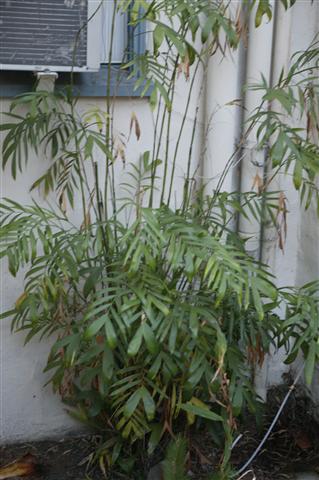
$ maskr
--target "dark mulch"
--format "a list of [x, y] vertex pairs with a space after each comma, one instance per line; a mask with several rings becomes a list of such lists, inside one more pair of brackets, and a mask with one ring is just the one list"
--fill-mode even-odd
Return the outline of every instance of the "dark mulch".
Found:
[[[79, 437], [66, 438], [58, 440], [34, 442], [4, 446], [0, 447], [0, 464], [4, 465], [22, 457], [28, 453], [32, 454], [36, 459], [39, 469], [38, 473], [34, 476], [22, 477], [20, 478], [31, 480], [99, 480], [103, 478], [100, 470], [96, 467], [88, 468], [87, 465], [91, 454], [94, 449], [95, 438], [91, 436], [83, 436]], [[21, 477], [14, 477], [17, 479]]]
[[[302, 388], [297, 388], [292, 394], [289, 401], [265, 445], [257, 458], [247, 470], [251, 469], [251, 473], [246, 475], [242, 480], [286, 480], [295, 478], [295, 472], [302, 471], [319, 472], [319, 425], [315, 420], [317, 413], [313, 404]], [[88, 466], [88, 461], [98, 441], [96, 436], [81, 436], [52, 441], [34, 442], [0, 447], [0, 465], [4, 465], [28, 453], [34, 455], [42, 471], [36, 476], [26, 478], [29, 480], [100, 480], [104, 478], [98, 466]], [[247, 417], [246, 425], [241, 429], [242, 437], [233, 451], [232, 460], [234, 465], [238, 467], [244, 464], [257, 447], [267, 429], [275, 415], [287, 391], [288, 385], [272, 389], [269, 393], [267, 405], [261, 427], [257, 428], [254, 419]], [[220, 454], [210, 441], [208, 435], [203, 434], [198, 438], [194, 438], [192, 442], [195, 453], [191, 466], [192, 478], [197, 479], [204, 478], [204, 474], [213, 471], [213, 466]], [[113, 479], [128, 478], [127, 476], [117, 476]], [[134, 477], [143, 480], [143, 474]]]
[[[251, 465], [254, 474], [257, 480], [281, 480], [294, 479], [297, 472], [319, 472], [319, 424], [317, 420], [319, 416], [319, 411], [305, 391], [303, 387], [298, 387], [293, 391], [272, 432], [257, 458]], [[233, 462], [238, 465], [242, 465], [256, 449], [276, 414], [288, 390], [291, 379], [287, 379], [287, 384], [272, 389], [268, 392], [266, 408], [261, 429], [257, 429], [253, 420], [245, 426], [242, 432], [243, 436], [235, 448], [233, 454]], [[250, 480], [248, 474], [244, 480]]]
[[[319, 473], [319, 406], [316, 407], [303, 387], [299, 386], [292, 391], [291, 395], [269, 437], [259, 454], [246, 470], [247, 474], [243, 476], [243, 480], [294, 480], [298, 472], [308, 472]], [[232, 452], [232, 464], [238, 470], [244, 465], [258, 447], [274, 418], [293, 381], [292, 379], [286, 378], [287, 384], [273, 388], [268, 392], [267, 401], [263, 414], [261, 423], [258, 428], [254, 417], [246, 416], [245, 423], [237, 434], [242, 435]], [[204, 458], [201, 463], [199, 454], [190, 467], [196, 480], [205, 478], [203, 473], [211, 471], [221, 454], [209, 441], [208, 437], [202, 435], [197, 439], [195, 435], [195, 442]], [[210, 460], [210, 465], [205, 461]]]

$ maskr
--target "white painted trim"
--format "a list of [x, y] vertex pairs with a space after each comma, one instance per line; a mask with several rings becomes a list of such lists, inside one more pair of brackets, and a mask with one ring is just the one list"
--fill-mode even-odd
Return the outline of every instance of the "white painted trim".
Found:
[[[47, 72], [70, 72], [73, 68], [70, 66], [46, 65], [32, 65], [10, 64], [0, 64], [0, 71], [4, 70], [21, 71]], [[95, 71], [99, 70], [99, 64], [97, 68], [89, 68], [88, 66], [82, 67], [74, 67], [73, 70], [75, 72], [80, 72]]]
[[[95, 71], [99, 70], [100, 66], [101, 58], [101, 46], [100, 40], [102, 33], [102, 19], [103, 5], [99, 8], [101, 4], [101, 0], [89, 0], [88, 3], [88, 18], [89, 20], [87, 28], [87, 66], [85, 70], [77, 70], [80, 71]], [[94, 16], [90, 19], [90, 18], [93, 14]]]

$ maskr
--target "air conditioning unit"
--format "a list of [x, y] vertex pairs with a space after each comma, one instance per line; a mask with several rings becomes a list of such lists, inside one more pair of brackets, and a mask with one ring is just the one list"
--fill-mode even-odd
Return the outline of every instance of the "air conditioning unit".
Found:
[[79, 72], [88, 71], [98, 71], [101, 61], [101, 15], [100, 0], [0, 0], [0, 70], [7, 70], [52, 71], [56, 72], [71, 71]]

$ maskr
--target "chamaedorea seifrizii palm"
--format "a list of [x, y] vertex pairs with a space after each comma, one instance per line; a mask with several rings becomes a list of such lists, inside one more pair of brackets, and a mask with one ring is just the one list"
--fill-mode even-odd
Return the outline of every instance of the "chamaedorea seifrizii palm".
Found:
[[[56, 192], [57, 206], [51, 209], [35, 203], [26, 206], [9, 199], [1, 201], [1, 256], [6, 257], [12, 276], [25, 267], [24, 290], [7, 315], [12, 315], [14, 330], [26, 330], [26, 341], [37, 335], [54, 338], [46, 369], [52, 373], [51, 382], [76, 417], [108, 434], [98, 453], [109, 470], [118, 461], [126, 471], [144, 453], [143, 444], [151, 454], [164, 436], [182, 433], [204, 421], [213, 426], [214, 440], [225, 448], [220, 468], [225, 479], [230, 477], [228, 466], [232, 434], [245, 407], [254, 412], [258, 404], [251, 373], [255, 364], [261, 364], [271, 345], [287, 345], [294, 337], [293, 356], [301, 349], [307, 357], [307, 378], [310, 382], [318, 352], [318, 324], [312, 319], [318, 305], [315, 283], [300, 291], [276, 290], [268, 268], [253, 259], [245, 252], [245, 241], [229, 227], [237, 213], [278, 224], [278, 215], [286, 212], [279, 192], [267, 192], [266, 185], [261, 185], [258, 192], [223, 192], [221, 186], [208, 198], [196, 184], [191, 170], [196, 121], [194, 126], [182, 199], [173, 209], [172, 200], [179, 140], [171, 157], [167, 139], [171, 132], [175, 82], [179, 71], [187, 77], [203, 68], [203, 59], [220, 47], [219, 36], [224, 35], [228, 47], [235, 48], [242, 32], [222, 2], [207, 0], [176, 0], [148, 2], [120, 1], [114, 4], [124, 11], [131, 6], [131, 25], [146, 21], [153, 23], [154, 50], [133, 58], [125, 66], [138, 76], [137, 87], [144, 83], [144, 93], [152, 87], [151, 106], [161, 104], [156, 113], [154, 143], [151, 151], [141, 152], [139, 164], [127, 166], [129, 174], [121, 189], [116, 186], [115, 163], [129, 158], [124, 139], [113, 135], [113, 107], [109, 94], [105, 111], [95, 108], [81, 115], [71, 88], [63, 92], [31, 92], [15, 99], [8, 114], [10, 121], [0, 127], [6, 134], [3, 144], [3, 167], [10, 166], [14, 179], [25, 167], [31, 152], [49, 157], [47, 171], [31, 187], [41, 187], [45, 194]], [[296, 92], [304, 92], [312, 118], [316, 117], [315, 101], [306, 82], [290, 87], [296, 71], [273, 88], [264, 83], [265, 94], [262, 105], [253, 113], [248, 130], [260, 123], [259, 138], [262, 148], [275, 130], [281, 137], [269, 153], [277, 169], [294, 166], [295, 186], [311, 183], [311, 192], [315, 194], [316, 144], [310, 139], [298, 142], [300, 134], [273, 112], [267, 102], [274, 97], [291, 113], [291, 108], [298, 106]], [[311, 69], [318, 52], [315, 47], [300, 58], [296, 69]], [[263, 15], [271, 16], [269, 1], [258, 2], [256, 25]], [[69, 209], [77, 203], [81, 205], [81, 221], [74, 225]], [[287, 306], [287, 320], [283, 324], [276, 313], [284, 300]], [[136, 115], [131, 115], [131, 127], [139, 138], [140, 128]], [[138, 7], [143, 5], [145, 16], [137, 17]], [[177, 138], [181, 138], [185, 122], [181, 122]], [[199, 33], [200, 52], [194, 45]], [[160, 54], [162, 44], [166, 45], [165, 55]], [[189, 105], [187, 101], [183, 118], [187, 116]], [[163, 13], [170, 22], [163, 24]], [[312, 80], [311, 92], [317, 91]], [[190, 81], [190, 95], [195, 84]], [[232, 166], [232, 158], [225, 170]]]

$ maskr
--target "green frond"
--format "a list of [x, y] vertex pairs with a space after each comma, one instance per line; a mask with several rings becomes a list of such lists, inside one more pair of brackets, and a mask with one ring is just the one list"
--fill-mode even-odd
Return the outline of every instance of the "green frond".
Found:
[[172, 440], [167, 448], [166, 453], [165, 459], [162, 464], [164, 477], [164, 480], [186, 480], [186, 463], [187, 445], [186, 440], [180, 436], [175, 439], [177, 440]]

